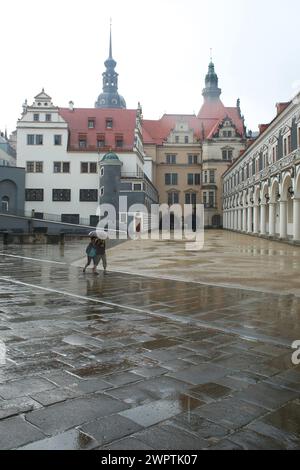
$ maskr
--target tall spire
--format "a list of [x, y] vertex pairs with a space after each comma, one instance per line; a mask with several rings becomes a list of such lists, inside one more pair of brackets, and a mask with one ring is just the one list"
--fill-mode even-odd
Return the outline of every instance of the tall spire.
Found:
[[110, 17], [110, 37], [109, 52], [109, 58], [112, 59], [112, 20]]
[[126, 108], [126, 104], [124, 99], [118, 92], [118, 73], [114, 70], [117, 64], [112, 55], [112, 26], [110, 18], [110, 27], [109, 50], [109, 56], [105, 63], [106, 71], [102, 74], [103, 78], [103, 92], [99, 95], [98, 99], [95, 104], [95, 108]]
[[209, 100], [210, 101], [219, 99], [219, 98], [221, 94], [221, 90], [218, 86], [218, 77], [215, 71], [215, 69], [214, 65], [212, 61], [212, 53], [211, 55], [211, 60], [209, 64], [208, 72], [205, 79], [205, 87], [203, 91], [203, 96], [205, 100]]

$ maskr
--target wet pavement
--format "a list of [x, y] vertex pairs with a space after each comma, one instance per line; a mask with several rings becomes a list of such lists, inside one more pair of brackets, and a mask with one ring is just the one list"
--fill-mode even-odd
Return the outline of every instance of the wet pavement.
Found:
[[[254, 238], [237, 235], [233, 242], [225, 232], [212, 232], [207, 235], [206, 252], [187, 254], [181, 242], [128, 242], [108, 252], [111, 271], [107, 276], [82, 273], [84, 242], [71, 242], [64, 247], [50, 246], [11, 246], [0, 251], [0, 338], [7, 348], [6, 364], [0, 367], [0, 449], [187, 449], [300, 449], [300, 367], [292, 364], [292, 342], [300, 339], [300, 301], [297, 289], [299, 264], [290, 261], [300, 257], [300, 249], [275, 243], [277, 252], [285, 252], [289, 259], [286, 270], [280, 255], [253, 253]], [[209, 282], [208, 256], [216, 246], [214, 282]], [[250, 266], [247, 276], [252, 279], [250, 287], [242, 275], [236, 283], [237, 272], [250, 257]], [[277, 289], [277, 270], [272, 284], [270, 266], [274, 267], [281, 264], [282, 290]], [[267, 241], [258, 239], [259, 249], [273, 250], [274, 242], [266, 247]], [[257, 279], [250, 274], [256, 259], [259, 269]], [[228, 281], [225, 286], [221, 275], [222, 261]], [[170, 267], [159, 264], [162, 256], [169, 260]], [[228, 267], [223, 258], [234, 257], [235, 261]], [[291, 270], [297, 277], [290, 282]], [[205, 266], [199, 270], [201, 256]]]

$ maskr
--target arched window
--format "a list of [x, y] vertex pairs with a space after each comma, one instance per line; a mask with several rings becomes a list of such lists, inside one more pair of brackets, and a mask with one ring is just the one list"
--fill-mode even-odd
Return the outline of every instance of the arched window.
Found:
[[7, 196], [3, 196], [5, 197], [2, 197], [1, 204], [1, 212], [8, 212], [9, 208], [9, 198]]

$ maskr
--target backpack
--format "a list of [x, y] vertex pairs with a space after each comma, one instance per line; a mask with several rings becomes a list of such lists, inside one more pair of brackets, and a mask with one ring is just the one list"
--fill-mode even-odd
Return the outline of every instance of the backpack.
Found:
[[88, 253], [88, 255], [90, 258], [94, 258], [96, 255], [96, 250], [93, 246], [92, 249], [91, 247]]

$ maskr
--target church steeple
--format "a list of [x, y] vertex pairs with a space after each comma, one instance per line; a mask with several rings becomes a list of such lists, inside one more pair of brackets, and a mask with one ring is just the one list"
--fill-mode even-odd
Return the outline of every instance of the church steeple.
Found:
[[208, 101], [218, 100], [221, 94], [221, 90], [218, 86], [218, 77], [215, 71], [215, 68], [211, 58], [211, 60], [209, 64], [208, 72], [205, 79], [205, 87], [202, 94], [203, 94], [204, 99]]
[[124, 99], [118, 92], [118, 73], [114, 70], [117, 64], [112, 55], [112, 38], [111, 23], [110, 25], [109, 55], [108, 59], [105, 62], [106, 71], [102, 74], [103, 78], [103, 92], [99, 95], [98, 99], [95, 104], [95, 108], [126, 108], [126, 104]]

